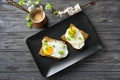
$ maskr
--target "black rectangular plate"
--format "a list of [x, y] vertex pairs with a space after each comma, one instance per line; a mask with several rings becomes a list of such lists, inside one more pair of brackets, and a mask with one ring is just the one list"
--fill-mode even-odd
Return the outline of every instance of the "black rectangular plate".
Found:
[[[101, 43], [98, 36], [97, 35], [91, 23], [83, 11], [81, 12], [80, 12], [66, 19], [59, 23], [55, 24], [55, 25], [40, 32], [30, 37], [26, 40], [26, 42], [32, 55], [34, 58], [41, 73], [44, 77], [48, 77], [68, 67], [88, 56], [95, 53], [95, 52], [100, 50], [102, 48]], [[49, 58], [45, 57], [39, 56], [39, 51], [42, 44], [41, 42], [44, 36], [48, 36], [56, 39], [61, 40], [60, 37], [65, 33], [67, 28], [69, 27], [70, 23], [72, 23], [77, 27], [88, 33], [90, 37], [89, 38], [86, 42], [84, 49], [80, 50], [76, 50], [73, 48], [68, 44], [69, 54], [65, 59], [59, 60]]]

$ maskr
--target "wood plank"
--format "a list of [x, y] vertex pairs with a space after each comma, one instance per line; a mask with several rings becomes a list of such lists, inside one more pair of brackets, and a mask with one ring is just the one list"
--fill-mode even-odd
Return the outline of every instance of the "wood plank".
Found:
[[[118, 12], [119, 11], [119, 7], [118, 9], [120, 3], [119, 0], [108, 0], [110, 1], [106, 0], [97, 0], [97, 1], [96, 5], [87, 9], [89, 13], [90, 12], [109, 12], [113, 11], [114, 12]], [[49, 2], [53, 4], [54, 4], [55, 7], [59, 9], [62, 9], [68, 6], [73, 6], [77, 3], [80, 3], [82, 5], [90, 1], [91, 0], [73, 0], [75, 1], [69, 0], [71, 1], [64, 0], [60, 1], [48, 0], [43, 0], [42, 2], [44, 3]], [[0, 10], [4, 11], [5, 13], [7, 11], [11, 13], [18, 12], [16, 13], [20, 12], [23, 13], [23, 12], [15, 8], [9, 6], [5, 0], [1, 0], [1, 3], [0, 1], [2, 8]], [[17, 2], [18, 2], [18, 0], [14, 0]], [[67, 4], [68, 3], [70, 4]]]
[[[21, 32], [17, 33], [19, 32], [4, 33], [0, 33], [0, 51], [28, 51], [28, 49], [25, 42], [26, 38], [38, 32], [33, 32], [35, 31], [31, 32]], [[120, 32], [115, 30], [114, 29], [111, 33], [110, 29], [109, 31], [104, 30], [106, 31], [103, 30], [103, 32], [97, 32], [101, 35], [99, 35], [104, 46], [104, 49], [102, 50], [119, 50], [120, 44], [119, 46], [120, 42], [120, 35], [119, 37], [120, 33]], [[118, 47], [115, 47], [116, 46]]]
[[[0, 16], [1, 17], [0, 22], [1, 25], [0, 26], [1, 30], [0, 28], [0, 32], [16, 32], [20, 31], [18, 32], [22, 31], [20, 32], [27, 31], [39, 31], [34, 28], [32, 29], [27, 28], [26, 23], [27, 22], [24, 18], [25, 15], [23, 14], [24, 15], [18, 14], [13, 14], [15, 15], [9, 14], [2, 14], [2, 16]], [[96, 29], [100, 30], [103, 29], [101, 30], [106, 29], [111, 29], [112, 31], [113, 27], [118, 30], [120, 29], [119, 25], [120, 27], [119, 22], [120, 24], [120, 14], [116, 14], [114, 15], [111, 13], [90, 13], [92, 14], [87, 14], [87, 15], [91, 21], [93, 25], [94, 25]], [[52, 15], [49, 15], [48, 17], [50, 21], [49, 22], [48, 26], [51, 26], [63, 20], [64, 19], [66, 18], [60, 18], [56, 16]], [[18, 16], [20, 17], [18, 20]], [[109, 17], [106, 16], [108, 15]]]
[[24, 73], [20, 72], [22, 73], [0, 73], [0, 80], [45, 80], [45, 78], [43, 78], [39, 72], [22, 72]]
[[[103, 27], [108, 26], [112, 25], [113, 28], [114, 25], [118, 25], [118, 24], [120, 21], [119, 13], [120, 13], [118, 9], [119, 9], [119, 5], [118, 4], [120, 3], [119, 0], [110, 0], [108, 1], [97, 1], [97, 3], [94, 7], [90, 7], [91, 9], [87, 9], [85, 10], [88, 15], [88, 16], [92, 22], [93, 23], [97, 26], [101, 25], [103, 25], [101, 26], [106, 25]], [[19, 14], [18, 12], [16, 13], [15, 11], [20, 11], [15, 8], [8, 7], [10, 6], [5, 2], [7, 1], [2, 0], [0, 6], [3, 8], [0, 8], [0, 9], [6, 10], [6, 9], [6, 8], [10, 8], [11, 9], [7, 9], [8, 11], [3, 11], [1, 10], [0, 15], [1, 13], [0, 18], [0, 25], [1, 23], [0, 27], [0, 29], [1, 27], [0, 32], [8, 32], [12, 31], [10, 32], [19, 31], [36, 31], [36, 29], [27, 29], [26, 27], [26, 23], [25, 18], [24, 18], [26, 14], [20, 12]], [[54, 24], [63, 20], [64, 18], [61, 19], [53, 15], [48, 12], [47, 13], [48, 17], [50, 20], [49, 26], [53, 25]], [[79, 2], [83, 3], [88, 1], [89, 0], [85, 0], [81, 1], [77, 0], [75, 2], [69, 1], [71, 4], [67, 4], [63, 5], [62, 6], [66, 6], [71, 5], [74, 3]], [[61, 1], [56, 3], [55, 1], [50, 0], [51, 3], [52, 1], [53, 2], [59, 5], [60, 4], [63, 3], [69, 2], [67, 1]], [[44, 0], [44, 2], [47, 2], [49, 0]], [[98, 12], [100, 11], [98, 10], [104, 10], [102, 11]], [[5, 24], [9, 24], [10, 25], [5, 25]], [[95, 10], [93, 9], [93, 8], [94, 8], [96, 9]], [[10, 11], [13, 13], [8, 12]], [[96, 12], [90, 12], [93, 11], [94, 11]], [[107, 11], [107, 14], [106, 12], [103, 11]], [[110, 10], [108, 12], [107, 9], [108, 10]], [[116, 1], [115, 3], [113, 2]], [[99, 5], [104, 5], [102, 6]], [[19, 0], [15, 0], [17, 1]], [[57, 6], [59, 7], [61, 7], [59, 6]], [[96, 8], [98, 8], [97, 10]], [[12, 21], [11, 19], [12, 17]], [[107, 6], [104, 6], [105, 5]], [[114, 10], [116, 11], [113, 11]], [[112, 11], [110, 12], [109, 12], [110, 11]], [[17, 20], [19, 21], [16, 21]]]
[[[99, 52], [95, 54], [94, 54], [87, 58], [83, 60], [68, 68], [68, 71], [72, 72], [76, 71], [77, 72], [83, 72], [90, 71], [88, 72], [92, 71], [90, 72], [94, 71], [101, 72], [114, 71], [118, 72], [116, 71], [120, 71], [119, 66], [120, 68], [120, 60], [119, 55], [120, 57], [119, 51], [103, 51]], [[33, 59], [31, 54], [29, 53], [31, 52], [0, 52], [0, 73], [9, 72], [24, 72], [35, 71], [39, 71]]]
[[[75, 80], [75, 79], [78, 80], [76, 79], [85, 80], [105, 80], [114, 79], [112, 80], [116, 79], [114, 80], [119, 80], [119, 72], [79, 72], [81, 73], [77, 72], [71, 72], [73, 73], [70, 72], [64, 73], [64, 70], [63, 73], [61, 73], [57, 75], [53, 76], [53, 80], [54, 78], [56, 79], [54, 80], [59, 79], [57, 80], [62, 79], [70, 80], [68, 79]], [[52, 78], [51, 77], [51, 79], [52, 79]]]
[[[9, 50], [11, 48], [12, 50], [16, 49], [16, 50], [20, 50], [20, 51], [28, 51], [28, 49], [25, 42], [27, 42], [25, 41], [28, 36], [32, 35], [31, 33], [1, 33], [1, 35], [0, 35], [0, 41], [1, 41], [1, 44], [0, 44], [1, 47], [0, 48], [0, 49], [5, 51]], [[8, 36], [5, 36], [5, 35], [8, 35]], [[20, 36], [20, 35], [22, 35]], [[35, 32], [34, 32], [35, 33]], [[6, 49], [5, 48], [6, 48]], [[5, 50], [4, 49], [5, 49]]]
[[[113, 13], [115, 14], [111, 13], [104, 13], [100, 12], [102, 13], [96, 12], [92, 13], [90, 12], [86, 12], [86, 13], [90, 18], [92, 20], [98, 22], [96, 23], [100, 22], [99, 23], [101, 22], [104, 23], [102, 22], [107, 23], [111, 23], [116, 22], [114, 23], [120, 22], [119, 17], [120, 19], [119, 15], [120, 17], [120, 14], [118, 13]], [[15, 15], [8, 13], [1, 13], [0, 17], [2, 18], [0, 20], [3, 21], [1, 20], [6, 21], [25, 21], [25, 18], [26, 14], [16, 13], [13, 14]], [[49, 19], [53, 19], [54, 21], [54, 19], [58, 20], [62, 20], [62, 18], [61, 18], [49, 13], [48, 15], [47, 13], [47, 15]]]
[[[18, 21], [14, 20], [9, 21], [11, 20], [6, 21], [8, 20], [0, 20], [1, 25], [0, 26], [1, 30], [0, 28], [0, 32], [16, 32], [20, 31], [18, 32], [29, 31], [41, 31], [38, 29], [33, 28], [31, 29], [26, 26], [27, 21], [25, 20], [16, 20]], [[50, 26], [61, 21], [60, 19], [56, 19], [56, 18], [53, 20], [49, 21], [48, 26]], [[56, 23], [55, 21], [56, 20]]]
[[26, 72], [22, 73], [23, 72], [19, 73], [0, 73], [0, 80], [80, 80], [78, 79], [83, 80], [119, 80], [120, 78], [120, 72], [80, 72], [82, 73], [76, 72], [71, 72], [73, 73], [69, 72], [65, 72], [67, 73], [62, 72], [60, 75], [60, 73], [56, 75], [49, 78], [46, 78], [42, 77], [40, 73], [38, 72]]

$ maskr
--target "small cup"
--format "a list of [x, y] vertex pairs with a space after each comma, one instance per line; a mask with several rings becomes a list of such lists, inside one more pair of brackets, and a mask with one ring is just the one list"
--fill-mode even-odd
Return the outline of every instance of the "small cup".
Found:
[[48, 21], [47, 17], [46, 16], [44, 11], [40, 8], [36, 8], [32, 10], [30, 14], [30, 17], [33, 25], [32, 26], [39, 29], [40, 28], [44, 26]]

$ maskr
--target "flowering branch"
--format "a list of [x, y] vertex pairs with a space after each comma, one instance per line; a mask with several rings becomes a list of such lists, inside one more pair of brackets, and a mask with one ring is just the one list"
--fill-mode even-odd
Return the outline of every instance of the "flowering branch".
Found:
[[[73, 7], [68, 7], [63, 10], [61, 10], [61, 11], [54, 8], [53, 6], [54, 5], [49, 3], [43, 4], [42, 5], [41, 0], [35, 0], [37, 1], [29, 0], [25, 1], [27, 0], [20, 0], [19, 5], [23, 6], [23, 5], [28, 7], [28, 11], [31, 12], [36, 6], [42, 9], [45, 8], [43, 9], [48, 10], [53, 11], [51, 12], [55, 15], [57, 15], [61, 17], [65, 14], [68, 14], [70, 16], [81, 11], [82, 9], [83, 8], [90, 6], [95, 4], [96, 0], [92, 0], [92, 1], [82, 6], [82, 8], [81, 7], [78, 3]], [[32, 21], [30, 19], [30, 14], [28, 13], [26, 17], [26, 19], [28, 22], [27, 21], [27, 25], [30, 29], [32, 26]]]
[[[44, 4], [41, 3], [41, 0], [35, 0], [37, 1], [29, 0], [25, 1], [27, 0], [20, 0], [19, 3], [19, 5], [23, 6], [23, 5], [28, 7], [28, 11], [31, 12], [36, 6], [41, 8], [42, 10], [44, 6], [45, 10], [51, 10], [53, 14], [58, 15], [58, 10], [54, 8], [53, 9], [53, 4], [48, 3]], [[27, 25], [30, 29], [32, 27], [32, 23], [30, 19], [30, 14], [28, 13], [26, 17], [26, 19], [28, 22], [27, 21]]]

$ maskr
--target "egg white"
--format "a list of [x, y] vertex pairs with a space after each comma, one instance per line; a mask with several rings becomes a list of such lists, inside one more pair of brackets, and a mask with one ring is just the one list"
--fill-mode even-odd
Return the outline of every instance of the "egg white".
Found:
[[[76, 49], [81, 49], [85, 44], [85, 40], [81, 32], [76, 28], [74, 29], [76, 29], [76, 33], [74, 38], [71, 38], [70, 40], [66, 40]], [[69, 28], [68, 28], [65, 34], [65, 38], [68, 38], [66, 37], [70, 38], [70, 36], [68, 32], [69, 32]]]
[[[59, 58], [64, 58], [68, 55], [68, 51], [67, 46], [66, 44], [60, 41], [54, 40], [52, 41], [48, 41], [47, 44], [53, 47], [53, 51], [51, 55], [49, 56]], [[63, 51], [63, 54], [60, 54], [59, 51]]]

